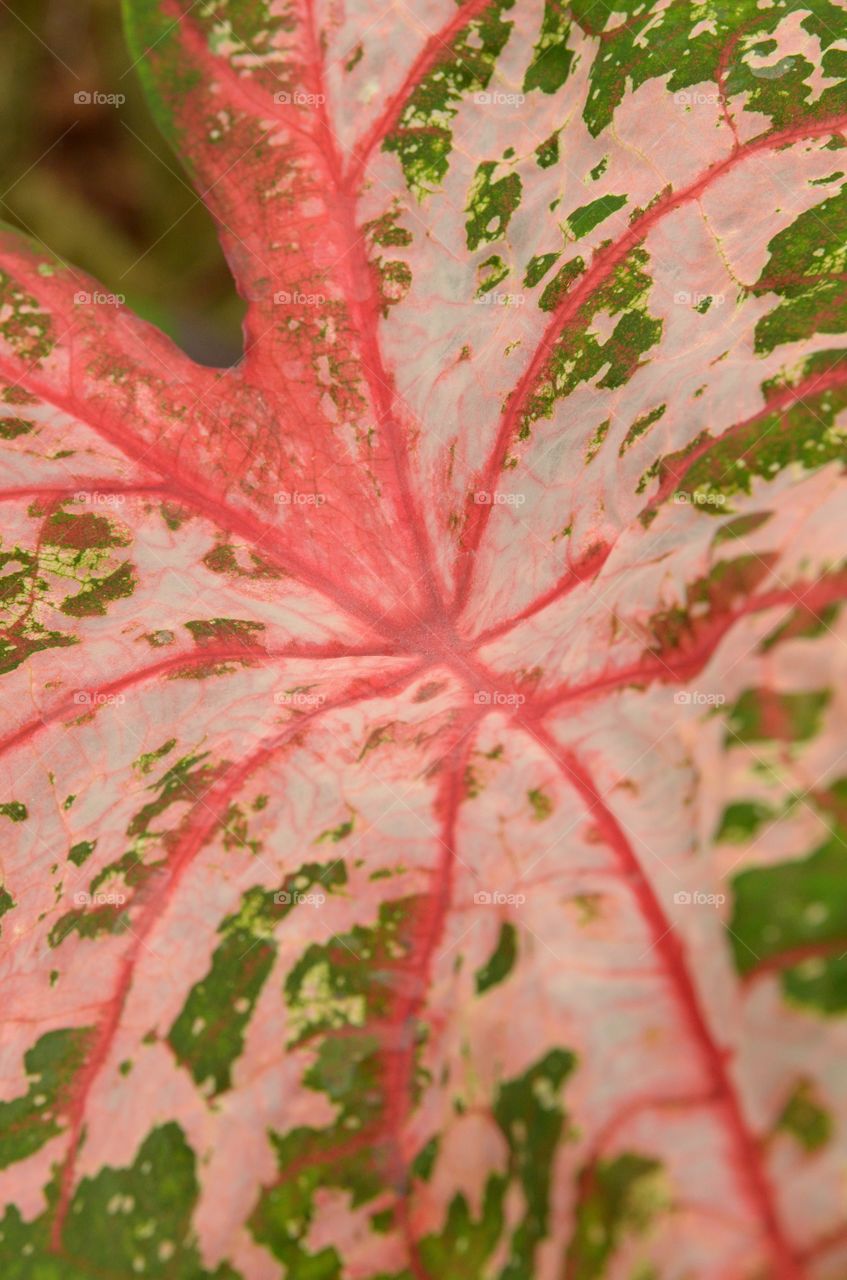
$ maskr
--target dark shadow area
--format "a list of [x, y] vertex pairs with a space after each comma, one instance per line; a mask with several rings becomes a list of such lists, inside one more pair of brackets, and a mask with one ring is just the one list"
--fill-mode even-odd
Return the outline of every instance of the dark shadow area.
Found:
[[195, 360], [213, 366], [233, 366], [241, 356], [243, 303], [237, 294], [216, 237], [213, 220], [190, 186], [178, 162], [153, 122], [123, 37], [119, 0], [10, 0], [0, 6], [0, 218], [21, 228], [64, 260], [94, 275], [111, 292], [124, 295], [128, 306], [166, 332]]

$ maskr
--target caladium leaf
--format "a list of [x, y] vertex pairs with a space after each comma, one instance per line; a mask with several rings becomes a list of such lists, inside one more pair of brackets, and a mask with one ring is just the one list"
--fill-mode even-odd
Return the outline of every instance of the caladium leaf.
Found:
[[225, 372], [196, 366], [98, 286], [9, 231], [0, 251], [0, 436], [3, 442], [2, 649], [6, 721], [0, 752], [5, 1029], [0, 1124], [2, 1274], [18, 1280], [319, 1280], [835, 1280], [847, 1269], [843, 1064], [847, 982], [847, 769], [843, 733], [845, 514], [847, 17], [842, 3], [431, 1], [427, 4], [125, 0], [129, 40], [155, 111], [215, 218], [247, 311], [244, 360]]

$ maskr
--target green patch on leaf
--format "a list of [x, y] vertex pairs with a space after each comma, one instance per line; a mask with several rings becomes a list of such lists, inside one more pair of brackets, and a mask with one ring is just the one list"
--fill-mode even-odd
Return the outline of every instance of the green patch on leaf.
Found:
[[190, 805], [196, 803], [207, 788], [215, 772], [214, 767], [206, 762], [209, 752], [196, 755], [189, 754], [176, 761], [158, 780], [148, 786], [148, 790], [159, 793], [156, 798], [143, 806], [131, 821], [127, 829], [127, 834], [132, 837], [149, 834], [151, 822], [175, 803], [186, 802]]
[[173, 532], [177, 532], [189, 517], [189, 514], [184, 508], [173, 502], [161, 502], [159, 509], [163, 519], [168, 528]]
[[769, 241], [770, 256], [753, 291], [757, 297], [775, 293], [783, 299], [776, 308], [758, 321], [755, 333], [756, 352], [767, 353], [782, 343], [795, 342], [819, 333], [836, 334], [847, 330], [847, 298], [843, 285], [844, 274], [847, 269], [847, 184], [814, 208], [805, 211], [787, 228]]
[[413, 278], [410, 266], [404, 261], [396, 259], [386, 260], [379, 258], [372, 262], [377, 273], [382, 314], [386, 316], [390, 307], [402, 301], [410, 290]]
[[469, 194], [466, 209], [468, 217], [465, 223], [468, 249], [475, 249], [482, 243], [494, 241], [504, 236], [513, 213], [520, 203], [522, 192], [522, 183], [519, 173], [509, 173], [498, 179], [492, 180], [497, 168], [497, 161], [485, 161], [478, 166]]
[[149, 774], [155, 763], [170, 752], [176, 745], [176, 738], [171, 738], [166, 741], [158, 748], [150, 752], [141, 754], [133, 763], [133, 767], [143, 775]]
[[273, 932], [295, 907], [314, 909], [315, 901], [347, 882], [343, 863], [325, 865], [310, 863], [286, 878], [279, 891], [269, 891], [257, 886], [244, 893], [238, 914], [225, 918], [217, 930], [223, 939], [215, 949], [207, 975], [193, 986], [167, 1037], [178, 1061], [187, 1069], [198, 1084], [210, 1098], [231, 1088], [233, 1066], [243, 1050], [246, 1029], [262, 989], [275, 963], [277, 948]]
[[[0, 884], [0, 920], [9, 911], [15, 908], [16, 904], [12, 897], [4, 886]], [[0, 928], [0, 935], [2, 935], [2, 928]]]
[[181, 126], [179, 109], [203, 84], [203, 76], [199, 66], [186, 59], [179, 31], [160, 0], [126, 0], [124, 7], [124, 28], [132, 60], [142, 81], [151, 111], [162, 133], [183, 156], [190, 173], [192, 168], [186, 157], [191, 148]]
[[530, 803], [532, 809], [533, 819], [538, 822], [543, 821], [549, 817], [553, 811], [553, 803], [547, 794], [542, 789], [532, 789], [527, 792], [527, 797]]
[[611, 425], [611, 420], [608, 419], [599, 424], [588, 443], [585, 454], [585, 459], [586, 465], [592, 461], [599, 451], [605, 440]]
[[[528, 403], [521, 425], [521, 432], [539, 419], [552, 417], [556, 403], [566, 398], [579, 385], [599, 377], [595, 385], [601, 388], [615, 389], [625, 384], [641, 365], [643, 355], [662, 338], [662, 321], [651, 316], [646, 308], [653, 282], [645, 269], [649, 260], [643, 248], [635, 248], [617, 267], [603, 284], [588, 296], [572, 320], [564, 326], [550, 353], [542, 376]], [[545, 310], [554, 310], [567, 295], [571, 285], [584, 267], [582, 259], [576, 258], [564, 266], [543, 292], [539, 304]], [[618, 318], [610, 335], [603, 340], [591, 326], [592, 319], [600, 312]]]
[[17, 801], [10, 801], [0, 805], [0, 815], [7, 818], [16, 824], [25, 821], [28, 816], [27, 806], [21, 802]]
[[103, 578], [92, 578], [79, 593], [63, 601], [60, 607], [63, 613], [75, 617], [104, 616], [107, 612], [107, 605], [117, 600], [131, 596], [135, 590], [137, 583], [133, 567], [129, 562], [125, 562], [115, 570]]
[[398, 120], [383, 142], [383, 150], [397, 154], [408, 187], [420, 200], [441, 186], [448, 169], [452, 143], [451, 123], [458, 111], [462, 98], [471, 93], [480, 93], [487, 88], [499, 57], [508, 39], [513, 24], [503, 16], [514, 6], [514, 0], [493, 0], [482, 13], [474, 18], [454, 36], [428, 74], [415, 86], [400, 113]]
[[754, 512], [732, 518], [722, 525], [715, 534], [712, 546], [717, 547], [723, 543], [745, 537], [764, 525], [772, 516], [772, 512], [767, 511], [763, 512]]
[[638, 439], [647, 433], [650, 429], [664, 415], [667, 405], [663, 404], [636, 419], [630, 427], [619, 448], [619, 456], [623, 456]]
[[191, 621], [184, 624], [191, 634], [197, 647], [201, 647], [220, 643], [254, 649], [257, 645], [257, 635], [265, 630], [265, 624], [229, 618], [214, 618], [209, 620]]
[[128, 913], [122, 903], [109, 902], [90, 906], [77, 907], [66, 913], [53, 925], [48, 934], [48, 942], [51, 948], [59, 947], [73, 932], [83, 939], [95, 939], [105, 934], [119, 935], [128, 931], [130, 922]]
[[492, 255], [478, 266], [477, 271], [479, 282], [476, 292], [476, 298], [482, 297], [509, 275], [509, 265], [498, 255]]
[[571, 24], [566, 6], [558, 0], [546, 0], [541, 30], [533, 52], [533, 59], [525, 74], [523, 88], [525, 93], [537, 89], [547, 94], [552, 94], [559, 90], [567, 79], [574, 57], [573, 52], [566, 47]]
[[817, 36], [826, 51], [821, 60], [821, 73], [828, 67], [833, 81], [821, 92], [813, 80], [811, 62], [796, 54], [769, 64], [755, 49], [797, 10], [789, 0], [762, 5], [755, 0], [737, 0], [733, 3], [702, 5], [678, 4], [659, 10], [634, 0], [575, 0], [569, 9], [575, 21], [592, 37], [603, 35], [590, 70], [589, 90], [582, 115], [593, 137], [610, 124], [619, 105], [643, 84], [653, 79], [672, 96], [695, 86], [714, 86], [714, 103], [678, 97], [678, 111], [704, 115], [703, 128], [714, 128], [719, 112], [715, 75], [723, 56], [728, 55], [723, 88], [732, 111], [760, 112], [771, 121], [765, 128], [780, 128], [795, 122], [800, 105], [804, 116], [827, 117], [843, 111], [845, 103], [844, 72], [828, 46], [837, 37], [841, 10], [829, 0], [819, 0], [800, 22]]
[[413, 241], [412, 233], [399, 225], [398, 221], [403, 211], [398, 204], [378, 217], [364, 224], [362, 231], [374, 244], [380, 247], [408, 247]]
[[25, 1159], [63, 1130], [61, 1117], [72, 1092], [75, 1075], [83, 1065], [91, 1034], [91, 1028], [77, 1027], [51, 1031], [41, 1036], [23, 1058], [28, 1085], [26, 1093], [0, 1103], [0, 1170]]
[[351, 72], [360, 61], [364, 54], [364, 45], [360, 41], [344, 64], [345, 71]]
[[414, 697], [414, 702], [418, 703], [428, 701], [435, 697], [445, 689], [446, 685], [444, 681], [428, 681], [421, 685]]
[[[302, 1126], [282, 1134], [270, 1133], [279, 1169], [279, 1181], [263, 1191], [248, 1224], [254, 1238], [284, 1264], [286, 1276], [314, 1277], [318, 1280], [342, 1280], [342, 1263], [335, 1248], [328, 1244], [314, 1251], [308, 1236], [319, 1209], [315, 1198], [333, 1188], [345, 1193], [354, 1209], [374, 1199], [386, 1183], [385, 1167], [366, 1149], [347, 1151], [355, 1137], [376, 1123], [381, 1113], [378, 1038], [365, 1032], [355, 1032], [344, 1040], [324, 1039], [309, 1070], [303, 1075], [306, 1087], [325, 1094], [337, 1118], [325, 1130]], [[292, 1166], [300, 1169], [297, 1178], [287, 1176]]]
[[535, 148], [536, 163], [541, 169], [546, 169], [557, 163], [560, 157], [560, 144], [559, 139], [560, 131], [556, 130], [547, 139]]
[[717, 562], [706, 575], [686, 585], [683, 602], [658, 611], [649, 618], [647, 628], [651, 639], [650, 652], [663, 654], [695, 644], [701, 631], [714, 616], [721, 617], [745, 601], [770, 571], [770, 564], [766, 557], [751, 554]]
[[0, 336], [11, 351], [22, 360], [38, 368], [51, 353], [55, 345], [55, 337], [53, 323], [48, 311], [42, 308], [36, 298], [27, 292], [4, 270], [0, 270]]
[[249, 817], [238, 804], [231, 804], [227, 810], [221, 824], [223, 848], [228, 851], [249, 849], [252, 854], [258, 854], [261, 848], [261, 842], [250, 837]]
[[832, 629], [841, 607], [839, 603], [834, 603], [818, 609], [801, 604], [792, 609], [787, 619], [771, 632], [762, 642], [760, 648], [763, 653], [769, 652], [775, 646], [786, 641], [800, 639], [816, 639]]
[[486, 964], [479, 969], [475, 976], [476, 991], [481, 993], [503, 981], [513, 969], [517, 958], [517, 934], [513, 924], [504, 921], [501, 925], [497, 946]]
[[847, 849], [841, 828], [836, 829], [828, 840], [806, 857], [767, 866], [756, 866], [742, 871], [733, 878], [733, 910], [727, 933], [739, 973], [750, 974], [762, 964], [783, 964], [781, 979], [784, 992], [791, 1001], [830, 1015], [847, 1012]]
[[560, 257], [560, 252], [552, 252], [541, 255], [533, 256], [528, 262], [523, 282], [525, 287], [533, 287], [538, 284], [543, 277]]
[[53, 513], [45, 522], [42, 531], [42, 540], [45, 546], [56, 547], [79, 552], [125, 546], [131, 541], [129, 533], [118, 527], [107, 517], [90, 513], [76, 515], [63, 511]]
[[[280, 570], [273, 567], [254, 551], [244, 551], [227, 542], [218, 542], [216, 546], [203, 556], [202, 563], [212, 572], [253, 579], [277, 579], [283, 576]], [[250, 564], [245, 564], [245, 559]]]
[[493, 1109], [493, 1115], [505, 1138], [509, 1149], [509, 1167], [523, 1194], [524, 1210], [512, 1235], [510, 1255], [502, 1274], [505, 1280], [515, 1280], [531, 1273], [537, 1247], [547, 1234], [554, 1158], [564, 1129], [564, 1114], [558, 1098], [564, 1081], [573, 1069], [576, 1061], [572, 1054], [562, 1049], [553, 1049], [518, 1078], [501, 1085]]
[[34, 428], [35, 424], [33, 422], [17, 417], [0, 418], [0, 439], [13, 440], [23, 435], [29, 434]]
[[82, 841], [75, 844], [70, 848], [68, 855], [68, 860], [78, 867], [83, 865], [95, 850], [97, 844], [97, 840], [91, 841]]
[[351, 817], [334, 828], [324, 830], [316, 839], [314, 843], [318, 844], [328, 842], [337, 843], [350, 835], [354, 828], [354, 818]]
[[211, 1273], [202, 1266], [192, 1220], [200, 1189], [196, 1168], [196, 1158], [178, 1123], [170, 1122], [154, 1129], [140, 1147], [133, 1163], [125, 1168], [102, 1167], [94, 1176], [82, 1178], [72, 1200], [62, 1235], [62, 1252], [83, 1268], [83, 1276], [144, 1276], [156, 1280], [191, 1276], [192, 1280], [239, 1280], [234, 1270], [223, 1262]]
[[[775, 478], [787, 467], [793, 464], [808, 471], [834, 461], [847, 462], [847, 429], [837, 424], [836, 419], [847, 405], [847, 388], [835, 388], [828, 391], [811, 394], [784, 410], [757, 419], [741, 430], [735, 430], [720, 438], [685, 471], [685, 490], [704, 495], [723, 495], [724, 499], [736, 493], [751, 493], [754, 476], [767, 481]], [[662, 461], [663, 469], [677, 472], [681, 455], [670, 455]]]
[[[426, 1274], [457, 1280], [489, 1273], [492, 1255], [499, 1250], [498, 1280], [530, 1280], [537, 1272], [539, 1247], [547, 1236], [550, 1223], [553, 1165], [560, 1143], [566, 1135], [565, 1116], [560, 1100], [562, 1085], [576, 1063], [573, 1055], [562, 1049], [552, 1049], [519, 1077], [500, 1084], [491, 1112], [507, 1149], [503, 1169], [489, 1174], [483, 1193], [479, 1219], [474, 1218], [465, 1196], [458, 1192], [450, 1203], [445, 1226], [439, 1234], [425, 1237], [418, 1247]], [[505, 1210], [508, 1196], [510, 1207], [508, 1217]]]
[[410, 1170], [412, 1176], [425, 1182], [429, 1181], [434, 1169], [440, 1146], [439, 1140], [436, 1135], [424, 1145], [411, 1163]]
[[545, 288], [539, 300], [539, 308], [545, 311], [553, 311], [567, 295], [571, 285], [584, 272], [585, 264], [582, 258], [575, 257], [563, 265]]
[[832, 1136], [833, 1130], [833, 1119], [828, 1110], [817, 1100], [815, 1087], [809, 1080], [800, 1080], [789, 1097], [777, 1122], [776, 1129], [791, 1135], [807, 1153], [812, 1153], [826, 1146]]
[[745, 843], [753, 839], [764, 825], [778, 816], [772, 808], [755, 800], [733, 802], [724, 809], [714, 838], [718, 842]]
[[[600, 1161], [589, 1171], [585, 1180], [586, 1190], [577, 1208], [575, 1229], [567, 1252], [568, 1280], [598, 1280], [606, 1275], [609, 1264], [625, 1239], [629, 1242], [645, 1233], [656, 1216], [670, 1207], [660, 1162], [639, 1154], [627, 1152], [611, 1160]], [[638, 1267], [637, 1252], [631, 1245], [627, 1255], [629, 1268]], [[644, 1274], [637, 1269], [630, 1272], [633, 1276]]]
[[581, 238], [590, 232], [596, 226], [626, 204], [628, 196], [608, 194], [574, 210], [567, 219], [569, 230], [575, 239]]
[[[324, 1095], [335, 1118], [324, 1128], [301, 1126], [282, 1134], [270, 1134], [281, 1174], [277, 1183], [263, 1192], [249, 1223], [254, 1237], [285, 1265], [288, 1274], [340, 1280], [342, 1263], [330, 1245], [313, 1254], [308, 1237], [317, 1209], [315, 1201], [320, 1189], [338, 1188], [346, 1192], [353, 1210], [392, 1186], [381, 1139], [369, 1141], [386, 1114], [381, 1037], [368, 1026], [373, 1021], [383, 1025], [403, 996], [421, 900], [411, 898], [382, 903], [375, 924], [357, 926], [323, 944], [312, 944], [290, 971], [285, 981], [285, 996], [296, 1044], [308, 1042], [310, 1064], [303, 1077], [304, 1086]], [[422, 1027], [407, 1026], [404, 1032], [405, 1051], [410, 1053], [408, 1088], [413, 1102], [418, 1099], [425, 1080], [418, 1061], [425, 1034]], [[301, 1171], [296, 1179], [286, 1176], [292, 1165]]]
[[796, 693], [780, 693], [765, 687], [746, 689], [727, 712], [729, 731], [725, 739], [728, 746], [766, 741], [798, 742], [808, 740], [819, 732], [822, 715], [832, 696], [825, 690]]
[[419, 898], [403, 898], [381, 904], [376, 924], [369, 926], [356, 926], [326, 943], [311, 945], [288, 975], [285, 987], [296, 1044], [317, 1032], [324, 1033], [336, 1027], [350, 1025], [363, 1026], [372, 1018], [382, 1019], [389, 1012], [397, 980], [394, 973], [411, 952], [413, 943], [413, 928], [419, 908]]
[[361, 761], [368, 753], [386, 743], [390, 743], [394, 741], [393, 734], [396, 722], [389, 722], [387, 724], [375, 727], [368, 736], [357, 758], [357, 762]]
[[363, 230], [368, 239], [370, 247], [370, 262], [378, 283], [382, 313], [387, 316], [389, 308], [405, 298], [412, 284], [412, 273], [410, 265], [401, 259], [387, 258], [378, 251], [383, 248], [401, 248], [410, 246], [413, 239], [411, 232], [399, 225], [398, 220], [403, 212], [399, 205], [395, 205], [378, 218], [365, 224]]
[[[93, 895], [106, 886], [108, 892], [118, 893], [123, 888], [133, 890], [143, 887], [163, 862], [145, 862], [136, 848], [127, 851], [117, 859], [103, 867], [91, 880], [89, 888]], [[121, 881], [120, 887], [114, 885], [113, 881]]]

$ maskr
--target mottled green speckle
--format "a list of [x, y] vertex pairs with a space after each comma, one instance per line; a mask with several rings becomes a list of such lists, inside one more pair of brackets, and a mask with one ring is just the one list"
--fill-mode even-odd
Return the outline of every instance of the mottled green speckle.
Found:
[[488, 88], [498, 58], [508, 39], [513, 24], [503, 16], [513, 7], [514, 0], [495, 0], [456, 35], [430, 72], [416, 85], [402, 109], [396, 125], [388, 134], [382, 148], [398, 155], [407, 186], [420, 200], [441, 186], [448, 169], [452, 143], [451, 122], [457, 113], [462, 99], [469, 93], [480, 93]]

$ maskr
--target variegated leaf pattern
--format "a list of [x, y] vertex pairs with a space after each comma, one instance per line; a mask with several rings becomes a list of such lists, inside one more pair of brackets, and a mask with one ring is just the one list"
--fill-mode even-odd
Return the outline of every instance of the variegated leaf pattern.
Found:
[[124, 0], [128, 41], [156, 114], [215, 220], [246, 310], [244, 359], [228, 371], [198, 367], [91, 281], [8, 230], [0, 247], [0, 396], [4, 730], [0, 750], [3, 989], [0, 1261], [11, 1280], [839, 1280], [847, 1272], [844, 1065], [847, 1042], [847, 745], [844, 741], [847, 345], [847, 7], [836, 0], [538, 0]]

